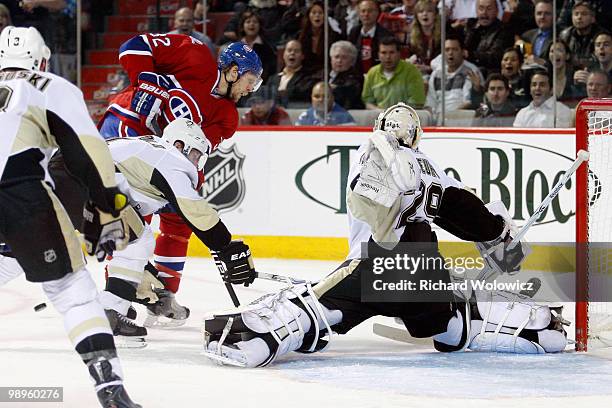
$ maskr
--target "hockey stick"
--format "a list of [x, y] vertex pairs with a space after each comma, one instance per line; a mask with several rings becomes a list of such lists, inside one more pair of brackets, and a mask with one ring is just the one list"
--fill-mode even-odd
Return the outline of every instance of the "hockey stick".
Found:
[[[563, 177], [555, 185], [550, 192], [544, 199], [532, 215], [519, 231], [509, 244], [506, 250], [512, 250], [520, 241], [525, 235], [531, 227], [548, 207], [552, 201], [559, 193], [561, 189], [567, 182], [575, 172], [579, 168], [581, 164], [589, 159], [589, 152], [581, 149], [577, 154], [576, 158], [569, 169], [565, 172]], [[489, 280], [499, 272], [492, 268], [484, 268], [477, 277], [476, 280]]]
[[274, 281], [278, 282], [294, 284], [299, 284], [306, 283], [309, 281], [302, 279], [297, 279], [292, 277], [281, 275], [262, 272], [256, 272], [256, 278]]
[[223, 279], [226, 269], [224, 265], [220, 260], [217, 251], [210, 250], [211, 254], [214, 261], [220, 273], [223, 280], [224, 280], [224, 284], [235, 307], [240, 307], [240, 302], [231, 283], [227, 282]]

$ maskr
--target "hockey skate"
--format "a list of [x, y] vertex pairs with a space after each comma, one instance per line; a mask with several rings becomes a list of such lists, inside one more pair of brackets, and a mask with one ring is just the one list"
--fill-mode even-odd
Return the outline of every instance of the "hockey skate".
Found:
[[144, 327], [155, 328], [168, 328], [183, 326], [190, 314], [190, 310], [186, 307], [181, 305], [176, 301], [175, 294], [165, 289], [156, 289], [155, 292], [159, 299], [157, 302], [151, 305], [147, 305], [147, 317], [144, 322]]
[[146, 347], [147, 344], [145, 338], [147, 331], [145, 327], [141, 327], [125, 316], [112, 309], [105, 309], [106, 314], [115, 337], [115, 343], [118, 348], [141, 348]]
[[109, 360], [105, 358], [88, 363], [89, 372], [96, 384], [97, 393], [98, 399], [102, 407], [107, 408], [142, 408], [142, 406], [133, 402], [127, 393], [121, 382], [121, 377], [114, 371], [113, 366]]

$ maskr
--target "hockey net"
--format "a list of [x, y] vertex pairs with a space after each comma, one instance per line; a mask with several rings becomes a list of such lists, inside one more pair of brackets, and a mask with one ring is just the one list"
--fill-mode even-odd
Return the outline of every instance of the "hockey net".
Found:
[[590, 157], [587, 166], [582, 166], [577, 170], [576, 209], [577, 274], [576, 289], [576, 350], [585, 352], [589, 348], [612, 347], [612, 293], [607, 293], [611, 287], [612, 271], [612, 99], [608, 100], [586, 100], [580, 103], [576, 112], [576, 150], [583, 149], [590, 151]]

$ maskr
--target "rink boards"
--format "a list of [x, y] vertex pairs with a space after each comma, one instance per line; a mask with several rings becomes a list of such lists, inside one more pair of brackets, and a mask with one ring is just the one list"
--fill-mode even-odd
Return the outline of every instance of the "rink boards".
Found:
[[[345, 201], [346, 180], [350, 164], [355, 158], [358, 146], [366, 140], [370, 132], [367, 128], [276, 127], [272, 128], [250, 127], [239, 130], [233, 138], [222, 143], [220, 150], [209, 159], [206, 170], [205, 196], [220, 210], [222, 218], [234, 234], [245, 238], [256, 256], [267, 257], [318, 259], [344, 259], [348, 247], [346, 239], [348, 229]], [[466, 129], [426, 128], [420, 148], [450, 175], [460, 180], [486, 202], [502, 200], [517, 224], [521, 225], [533, 212], [575, 158], [575, 131], [570, 129]], [[575, 184], [572, 178], [539, 221], [529, 232], [526, 238], [531, 242], [572, 242], [575, 238]], [[535, 248], [546, 258], [559, 260], [562, 269], [573, 263], [572, 256], [555, 244], [554, 253], [547, 246]], [[437, 231], [439, 240], [451, 242], [442, 246], [443, 250], [452, 254], [470, 251], [471, 246], [461, 243], [445, 231]], [[190, 247], [190, 255], [207, 255], [205, 248], [195, 240]]]

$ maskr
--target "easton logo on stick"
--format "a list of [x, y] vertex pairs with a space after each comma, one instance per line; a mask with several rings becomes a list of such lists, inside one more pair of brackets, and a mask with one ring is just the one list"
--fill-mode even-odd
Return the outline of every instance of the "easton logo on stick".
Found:
[[202, 196], [218, 211], [228, 211], [232, 210], [240, 205], [244, 198], [245, 192], [245, 183], [242, 169], [245, 156], [240, 154], [235, 143], [229, 148], [220, 147], [211, 154], [207, 160], [204, 169], [205, 181], [202, 187]]

